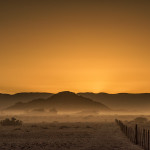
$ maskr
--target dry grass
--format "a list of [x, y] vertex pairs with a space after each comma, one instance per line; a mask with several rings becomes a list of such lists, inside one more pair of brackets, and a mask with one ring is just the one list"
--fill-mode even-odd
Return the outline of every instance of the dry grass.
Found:
[[49, 123], [29, 124], [25, 124], [21, 127], [0, 127], [0, 150], [142, 150], [137, 146], [132, 144], [123, 134], [115, 123], [108, 122], [94, 123], [86, 122], [68, 123], [64, 123], [52, 122], [54, 123]]

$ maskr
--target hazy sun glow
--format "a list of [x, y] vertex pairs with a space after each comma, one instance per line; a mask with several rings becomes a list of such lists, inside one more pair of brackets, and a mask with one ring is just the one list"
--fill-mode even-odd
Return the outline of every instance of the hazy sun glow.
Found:
[[72, 0], [53, 0], [49, 1], [45, 0], [13, 0], [0, 1], [0, 17], [1, 21], [0, 28], [0, 92], [5, 92], [12, 93], [25, 91], [56, 92], [64, 90], [68, 90], [76, 92], [90, 91], [95, 92], [101, 92], [101, 91], [113, 93], [118, 92], [150, 92], [150, 62], [149, 58], [150, 54], [150, 21], [149, 17], [150, 11], [150, 1], [133, 0], [97, 1], [88, 0], [84, 1]]

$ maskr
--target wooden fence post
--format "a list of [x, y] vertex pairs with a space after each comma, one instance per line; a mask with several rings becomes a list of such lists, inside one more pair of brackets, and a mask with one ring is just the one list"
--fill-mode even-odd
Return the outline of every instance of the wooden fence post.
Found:
[[143, 146], [145, 149], [145, 129], [143, 129]]
[[150, 150], [150, 130], [140, 128], [139, 129], [137, 124], [135, 125], [135, 129], [131, 127], [129, 127], [126, 125], [121, 121], [116, 119], [116, 121], [115, 119], [116, 123], [120, 126], [120, 128], [125, 135], [129, 138], [131, 142], [135, 143], [135, 144], [140, 146], [145, 150]]
[[135, 143], [137, 146], [138, 142], [138, 135], [137, 124], [135, 126]]

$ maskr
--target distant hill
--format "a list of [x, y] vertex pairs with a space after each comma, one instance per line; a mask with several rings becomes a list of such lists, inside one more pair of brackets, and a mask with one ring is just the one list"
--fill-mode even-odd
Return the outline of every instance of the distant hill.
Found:
[[5, 108], [16, 103], [17, 102], [26, 102], [30, 101], [34, 99], [41, 98], [47, 98], [53, 95], [52, 93], [40, 93], [34, 92], [36, 93], [17, 93], [13, 95], [8, 94], [4, 94], [0, 93], [0, 109]]
[[93, 110], [102, 111], [106, 111], [110, 110], [108, 107], [99, 102], [96, 102], [88, 98], [86, 98], [82, 96], [80, 96], [72, 92], [67, 91], [63, 91], [65, 92], [62, 92], [55, 94], [50, 97], [46, 99], [39, 99], [33, 100], [29, 102], [25, 103], [18, 103], [8, 108], [7, 110], [26, 110], [44, 109], [55, 109], [58, 111], [82, 111], [89, 110], [89, 111]]
[[142, 93], [138, 94], [126, 93], [110, 94], [106, 93], [77, 93], [80, 95], [91, 99], [98, 102], [101, 102], [109, 107], [113, 109], [120, 110], [128, 110], [135, 111], [133, 110], [149, 111], [150, 113], [150, 93]]
[[[78, 93], [80, 96], [88, 98], [96, 102], [100, 102], [109, 107], [113, 110], [125, 110], [134, 111], [134, 110], [149, 111], [150, 113], [150, 93], [142, 93], [138, 94], [126, 93], [110, 94], [106, 93], [92, 93], [86, 92], [88, 93]], [[21, 102], [21, 103], [16, 104], [21, 106], [23, 101], [23, 104], [27, 102], [34, 103], [35, 99], [39, 99], [39, 101], [43, 101], [50, 98], [53, 94], [54, 98], [56, 94], [48, 93], [18, 93], [13, 95], [7, 94], [0, 94], [0, 109], [2, 109], [13, 105], [18, 102]], [[64, 97], [64, 92], [61, 92], [57, 95], [63, 95]], [[28, 105], [27, 103], [26, 105]]]

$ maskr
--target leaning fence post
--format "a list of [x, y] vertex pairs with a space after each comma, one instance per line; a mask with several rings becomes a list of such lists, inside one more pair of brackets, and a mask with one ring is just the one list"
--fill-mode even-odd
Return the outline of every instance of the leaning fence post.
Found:
[[137, 123], [135, 126], [135, 143], [137, 146], [138, 142], [138, 134], [137, 127]]

